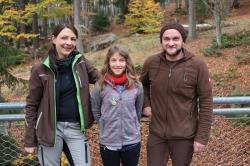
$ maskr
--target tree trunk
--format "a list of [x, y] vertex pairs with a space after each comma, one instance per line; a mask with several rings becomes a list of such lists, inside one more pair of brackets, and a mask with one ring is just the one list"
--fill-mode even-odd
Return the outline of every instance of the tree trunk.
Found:
[[42, 18], [42, 36], [46, 38], [48, 33], [48, 21], [47, 17], [43, 17], [45, 18]]
[[[20, 33], [26, 33], [26, 28], [25, 24], [20, 23]], [[25, 47], [26, 43], [26, 39], [22, 38], [20, 38], [19, 43], [20, 41], [20, 46], [21, 48]]]
[[[165, 9], [165, 7], [171, 3], [171, 0], [159, 0], [161, 8], [164, 9]], [[157, 2], [159, 1], [154, 1]]]
[[226, 16], [228, 16], [230, 12], [231, 6], [231, 0], [228, 0], [226, 4], [225, 3], [226, 7]]
[[214, 0], [214, 7], [213, 14], [215, 19], [216, 33], [216, 41], [219, 48], [222, 46], [222, 32], [221, 21], [220, 6], [219, 7], [220, 0]]
[[[36, 13], [33, 15], [32, 24], [32, 31], [34, 34], [38, 34], [39, 33], [38, 28], [38, 16]], [[38, 44], [39, 40], [38, 42], [38, 37], [34, 37], [36, 38], [33, 38], [32, 43], [34, 50], [34, 55], [36, 58], [36, 50], [35, 52], [36, 48], [38, 48], [39, 42]], [[37, 0], [32, 0], [33, 5], [34, 4], [37, 4]]]
[[130, 1], [131, 0], [124, 0], [123, 6], [122, 9], [123, 12], [122, 12], [124, 15], [128, 13], [128, 5]]
[[83, 49], [82, 32], [80, 28], [81, 22], [80, 18], [81, 6], [81, 1], [79, 0], [74, 0], [74, 7], [73, 5], [74, 13], [74, 25], [76, 28], [78, 32], [77, 48], [77, 50], [81, 53], [83, 53]]
[[189, 21], [188, 36], [191, 39], [195, 39], [197, 37], [196, 32], [196, 9], [195, 11], [196, 7], [196, 0], [191, 0], [187, 1], [189, 2], [189, 9], [188, 7], [189, 15], [188, 14]]
[[239, 8], [240, 6], [240, 0], [233, 0], [232, 8]]
[[82, 0], [82, 4], [83, 18], [83, 22], [85, 27], [89, 27], [88, 11], [88, 0]]
[[183, 8], [182, 7], [182, 0], [175, 0], [176, 4], [176, 10], [179, 9]]
[[185, 7], [186, 11], [188, 11], [189, 5], [189, 0], [185, 0]]
[[[38, 28], [38, 15], [36, 14], [34, 14], [32, 24], [32, 31], [34, 34], [38, 34], [39, 33]], [[36, 48], [38, 48], [38, 37], [36, 37], [34, 38], [32, 44], [33, 42], [33, 47]]]
[[[21, 23], [20, 24], [20, 33], [26, 33], [26, 28], [25, 24]], [[21, 38], [19, 42], [20, 42], [20, 47], [25, 47], [26, 41], [26, 39], [22, 38]], [[24, 10], [25, 4], [24, 5], [24, 0], [20, 0], [20, 9], [23, 10]]]
[[114, 2], [109, 2], [111, 3], [107, 6], [110, 6], [110, 10], [111, 10], [110, 14], [113, 18], [115, 15], [115, 7], [113, 3]]

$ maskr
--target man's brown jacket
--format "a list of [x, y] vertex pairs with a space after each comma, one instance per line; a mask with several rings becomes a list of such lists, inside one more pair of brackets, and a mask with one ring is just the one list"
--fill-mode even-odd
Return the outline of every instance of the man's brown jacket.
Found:
[[164, 52], [150, 57], [145, 61], [141, 77], [141, 80], [144, 87], [144, 107], [150, 106], [152, 110], [152, 116], [150, 126], [150, 131], [160, 137], [168, 139], [189, 139], [194, 138], [195, 141], [205, 145], [208, 141], [212, 120], [212, 111], [213, 107], [212, 100], [212, 91], [209, 74], [206, 64], [192, 55], [187, 50], [183, 49], [184, 57], [174, 63], [167, 61]]

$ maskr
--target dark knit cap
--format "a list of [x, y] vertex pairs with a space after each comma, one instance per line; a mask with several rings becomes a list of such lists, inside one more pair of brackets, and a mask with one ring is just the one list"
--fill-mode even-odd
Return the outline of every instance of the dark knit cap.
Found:
[[162, 44], [162, 37], [164, 32], [169, 29], [174, 29], [180, 32], [181, 36], [182, 36], [183, 42], [185, 42], [187, 38], [187, 32], [182, 25], [182, 24], [175, 22], [170, 22], [166, 24], [161, 28], [160, 35], [160, 41]]

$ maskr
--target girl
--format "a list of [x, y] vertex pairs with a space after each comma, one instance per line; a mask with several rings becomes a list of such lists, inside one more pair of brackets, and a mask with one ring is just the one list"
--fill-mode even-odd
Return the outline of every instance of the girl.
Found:
[[99, 125], [100, 151], [103, 163], [104, 166], [120, 166], [120, 161], [123, 166], [137, 166], [138, 164], [140, 149], [140, 142], [141, 138], [140, 133], [140, 120], [143, 101], [143, 89], [141, 84], [138, 80], [134, 67], [128, 53], [118, 46], [113, 46], [108, 51], [101, 74], [101, 78], [96, 84], [91, 96], [92, 110], [95, 119]]
[[38, 155], [39, 161], [42, 166], [47, 165], [60, 166], [60, 158], [64, 141], [67, 145], [68, 149], [73, 160], [73, 165], [84, 166], [90, 166], [90, 160], [88, 148], [84, 132], [86, 128], [90, 127], [94, 119], [90, 110], [90, 99], [88, 85], [90, 83], [95, 83], [98, 79], [98, 72], [80, 53], [76, 51], [76, 42], [78, 35], [75, 27], [68, 25], [59, 25], [54, 30], [52, 34], [52, 46], [48, 53], [48, 55], [42, 63], [37, 65], [33, 66], [29, 83], [29, 93], [27, 97], [26, 115], [25, 119], [27, 125], [25, 139], [25, 151], [29, 153], [34, 153], [38, 145]]

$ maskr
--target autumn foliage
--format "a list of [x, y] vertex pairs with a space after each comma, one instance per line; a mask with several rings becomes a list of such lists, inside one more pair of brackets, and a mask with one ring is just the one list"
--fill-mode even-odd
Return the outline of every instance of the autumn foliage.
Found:
[[40, 17], [48, 18], [53, 17], [61, 17], [66, 15], [70, 15], [71, 10], [73, 9], [63, 0], [44, 0], [40, 2], [35, 4], [33, 3], [24, 3], [18, 2], [11, 0], [0, 0], [0, 37], [5, 37], [9, 39], [14, 39], [16, 40], [24, 38], [26, 39], [31, 38], [37, 37], [39, 34], [20, 32], [20, 24], [26, 25], [27, 26], [31, 26], [32, 20], [34, 15], [36, 14]]
[[131, 0], [129, 4], [128, 10], [129, 10], [128, 14], [125, 16], [126, 18], [125, 22], [129, 29], [131, 33], [147, 33], [158, 32], [161, 22], [163, 15], [163, 13], [158, 11], [161, 11], [160, 5], [155, 3], [154, 0]]

